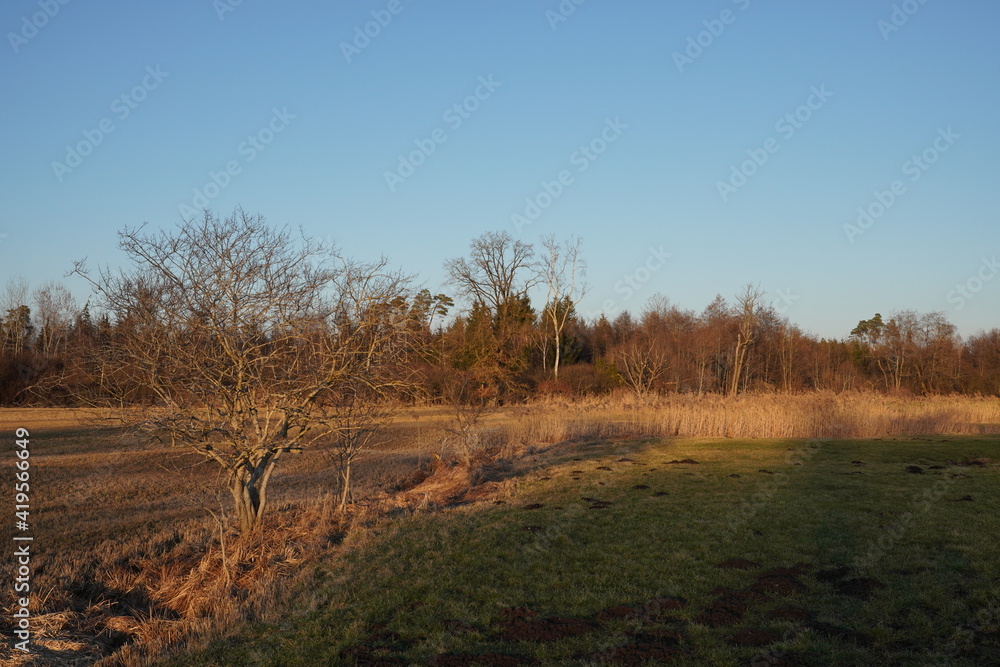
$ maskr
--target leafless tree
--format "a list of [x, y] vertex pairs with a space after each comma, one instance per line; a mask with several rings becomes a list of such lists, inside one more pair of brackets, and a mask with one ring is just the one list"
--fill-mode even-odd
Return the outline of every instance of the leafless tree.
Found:
[[331, 445], [328, 451], [333, 461], [338, 477], [339, 486], [338, 491], [340, 512], [345, 509], [352, 497], [352, 473], [354, 461], [370, 449], [380, 429], [391, 421], [396, 405], [385, 396], [377, 397], [368, 396], [363, 393], [354, 392], [343, 395], [337, 405], [336, 428], [333, 432]]
[[29, 285], [26, 279], [22, 276], [17, 276], [9, 278], [5, 286], [2, 305], [4, 312], [26, 304], [29, 290]]
[[634, 340], [625, 344], [617, 350], [614, 356], [615, 367], [625, 384], [638, 394], [643, 395], [653, 392], [661, 378], [670, 370], [670, 364], [668, 356], [664, 350], [657, 345], [655, 341], [647, 340]]
[[759, 287], [749, 283], [741, 293], [737, 295], [735, 307], [738, 327], [736, 345], [734, 350], [733, 367], [729, 391], [729, 395], [734, 395], [738, 392], [744, 369], [748, 350], [755, 340], [761, 313], [761, 302], [765, 294]]
[[49, 282], [34, 291], [33, 295], [35, 320], [38, 326], [37, 337], [38, 347], [43, 356], [49, 357], [58, 354], [63, 346], [71, 328], [77, 312], [77, 305], [72, 295], [63, 285], [53, 282]]
[[787, 318], [781, 325], [779, 348], [781, 386], [784, 393], [791, 393], [793, 374], [800, 345], [803, 338], [801, 330], [797, 327], [788, 323]]
[[[90, 281], [115, 324], [113, 337], [89, 360], [101, 403], [120, 405], [119, 417], [125, 426], [144, 431], [172, 445], [188, 447], [225, 470], [239, 528], [246, 532], [260, 527], [267, 502], [268, 484], [281, 456], [352, 430], [358, 421], [343, 413], [353, 395], [375, 400], [405, 384], [406, 324], [406, 309], [397, 304], [407, 293], [408, 278], [388, 270], [386, 260], [368, 264], [351, 261], [305, 238], [295, 240], [287, 229], [271, 229], [262, 218], [238, 210], [223, 220], [206, 211], [204, 219], [186, 221], [174, 232], [146, 233], [143, 227], [122, 230], [119, 245], [131, 262], [131, 268], [91, 275], [81, 262], [74, 272]], [[148, 408], [136, 409], [135, 400], [146, 395], [151, 398]]]
[[476, 377], [474, 373], [466, 371], [455, 371], [445, 387], [444, 396], [451, 409], [453, 420], [445, 429], [455, 443], [465, 466], [471, 467], [473, 456], [482, 444], [482, 421], [493, 409], [492, 395]]
[[3, 336], [3, 349], [15, 356], [22, 354], [29, 344], [33, 331], [30, 312], [27, 302], [29, 287], [28, 282], [21, 276], [9, 278], [6, 284], [2, 307], [0, 314], [0, 326]]
[[522, 354], [535, 338], [533, 313], [527, 293], [540, 279], [534, 259], [534, 250], [531, 245], [512, 239], [507, 232], [489, 232], [471, 241], [469, 258], [455, 258], [444, 263], [449, 281], [471, 306], [467, 331], [473, 335], [470, 341], [475, 351], [477, 372], [479, 379], [492, 378], [491, 382], [502, 395], [518, 395], [524, 390], [522, 376], [528, 365], [527, 355]]
[[557, 242], [554, 235], [547, 235], [542, 242], [546, 252], [541, 262], [542, 275], [548, 287], [548, 293], [544, 310], [544, 320], [551, 328], [555, 350], [553, 369], [553, 377], [558, 381], [564, 330], [576, 303], [585, 295], [587, 288], [583, 280], [584, 264], [580, 256], [580, 248], [583, 240], [574, 236], [563, 244]]
[[524, 297], [532, 286], [538, 283], [539, 278], [533, 264], [534, 250], [531, 245], [514, 239], [506, 232], [489, 232], [471, 241], [470, 257], [450, 259], [444, 264], [450, 281], [469, 302], [480, 302], [502, 321], [517, 299]]

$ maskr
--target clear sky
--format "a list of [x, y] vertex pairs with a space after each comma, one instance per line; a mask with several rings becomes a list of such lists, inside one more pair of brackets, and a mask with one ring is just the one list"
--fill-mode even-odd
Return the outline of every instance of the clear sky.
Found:
[[[347, 254], [361, 258], [387, 257], [437, 291], [444, 290], [442, 261], [465, 253], [471, 238], [495, 229], [536, 244], [542, 234], [583, 236], [590, 288], [581, 312], [637, 310], [656, 292], [698, 312], [718, 293], [730, 298], [748, 282], [758, 283], [790, 319], [818, 336], [844, 337], [860, 319], [895, 310], [944, 311], [965, 335], [1000, 325], [1000, 228], [996, 201], [1000, 136], [1000, 4], [992, 0], [804, 0], [482, 1], [382, 0], [351, 2], [232, 0], [125, 1], [9, 0], [0, 7], [3, 135], [0, 188], [0, 280], [20, 273], [34, 286], [64, 276], [75, 259], [117, 264], [116, 231], [127, 225], [169, 226], [204, 206], [226, 215], [236, 206], [338, 243]], [[87, 290], [67, 279], [79, 297]]]

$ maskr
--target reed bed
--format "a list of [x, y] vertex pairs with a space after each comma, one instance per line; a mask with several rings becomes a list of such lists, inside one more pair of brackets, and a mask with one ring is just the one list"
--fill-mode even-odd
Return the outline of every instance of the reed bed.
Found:
[[974, 435], [1000, 433], [1000, 399], [993, 397], [944, 396], [932, 397], [896, 397], [867, 393], [846, 393], [818, 392], [799, 395], [747, 394], [736, 397], [684, 395], [642, 396], [623, 394], [570, 401], [551, 399], [512, 409], [498, 419], [510, 440], [524, 444], [588, 438], [592, 439], [658, 437], [756, 438], [806, 438], [829, 439], [867, 438], [924, 434]]

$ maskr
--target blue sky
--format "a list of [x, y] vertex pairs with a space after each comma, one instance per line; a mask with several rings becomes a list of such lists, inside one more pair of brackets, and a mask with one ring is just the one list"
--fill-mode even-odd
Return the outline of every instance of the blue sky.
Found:
[[[698, 312], [718, 293], [730, 298], [748, 282], [759, 283], [783, 314], [817, 336], [844, 337], [860, 319], [895, 310], [944, 311], [965, 335], [1000, 325], [1000, 229], [995, 198], [1000, 133], [995, 119], [1000, 100], [1000, 4], [984, 0], [795, 2], [751, 0], [538, 2], [386, 0], [346, 3], [183, 0], [173, 3], [12, 0], [0, 7], [0, 71], [6, 96], [0, 177], [0, 279], [22, 274], [33, 286], [65, 275], [75, 259], [117, 264], [116, 230], [145, 222], [166, 228], [200, 205], [226, 215], [237, 206], [337, 243], [358, 258], [387, 257], [435, 290], [444, 290], [442, 264], [484, 231], [503, 230], [534, 244], [544, 234], [583, 236], [590, 291], [580, 308], [583, 313], [637, 311], [656, 292]], [[77, 281], [64, 281], [83, 299], [88, 292]]]

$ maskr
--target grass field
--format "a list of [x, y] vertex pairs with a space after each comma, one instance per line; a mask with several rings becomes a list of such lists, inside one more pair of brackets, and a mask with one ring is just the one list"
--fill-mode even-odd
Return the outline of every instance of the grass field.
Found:
[[[405, 409], [356, 468], [355, 506], [344, 516], [333, 511], [336, 473], [323, 446], [285, 461], [273, 483], [269, 528], [244, 539], [228, 523], [217, 470], [191, 454], [136, 440], [67, 409], [0, 409], [0, 430], [31, 430], [31, 520], [36, 556], [32, 562], [33, 655], [15, 655], [0, 646], [0, 665], [266, 664], [640, 664], [648, 657], [697, 664], [990, 664], [997, 645], [1000, 556], [997, 535], [1000, 400], [968, 398], [915, 399], [819, 394], [782, 397], [617, 397], [505, 407], [486, 416], [473, 469], [466, 468], [448, 435], [449, 411], [436, 406]], [[12, 474], [3, 474], [0, 492], [13, 499]], [[11, 550], [3, 550], [0, 570], [13, 571]], [[10, 635], [10, 617], [3, 614], [0, 633]]]
[[458, 664], [653, 664], [675, 660], [688, 664], [849, 665], [1000, 664], [1000, 541], [996, 540], [1000, 501], [999, 437], [926, 437], [844, 441], [806, 440], [660, 439], [556, 445], [529, 457], [510, 497], [428, 512], [402, 513], [350, 537], [338, 555], [328, 560], [278, 623], [250, 625], [173, 665]]

